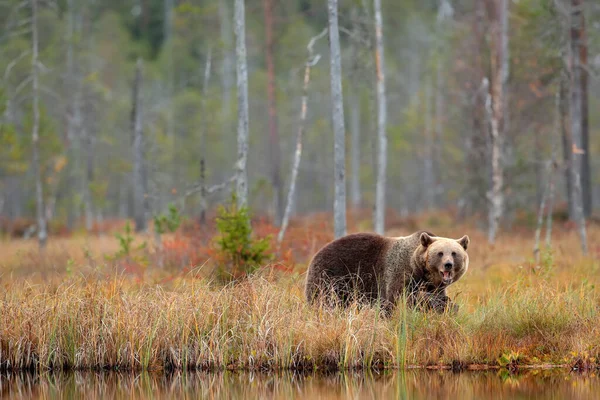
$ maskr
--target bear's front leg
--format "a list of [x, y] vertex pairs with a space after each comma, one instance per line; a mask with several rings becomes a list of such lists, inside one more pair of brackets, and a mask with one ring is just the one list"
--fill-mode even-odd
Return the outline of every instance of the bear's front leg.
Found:
[[426, 306], [431, 309], [439, 313], [450, 312], [448, 313], [455, 314], [458, 310], [458, 305], [451, 300], [447, 295], [445, 289], [441, 290], [437, 290], [433, 292], [429, 292], [427, 298]]

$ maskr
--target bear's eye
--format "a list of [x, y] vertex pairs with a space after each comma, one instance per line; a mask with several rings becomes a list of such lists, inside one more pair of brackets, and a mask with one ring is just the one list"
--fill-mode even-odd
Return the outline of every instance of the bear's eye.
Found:
[[456, 256], [456, 252], [452, 252], [452, 256]]
[[443, 252], [438, 252], [438, 256], [441, 257], [443, 256]]

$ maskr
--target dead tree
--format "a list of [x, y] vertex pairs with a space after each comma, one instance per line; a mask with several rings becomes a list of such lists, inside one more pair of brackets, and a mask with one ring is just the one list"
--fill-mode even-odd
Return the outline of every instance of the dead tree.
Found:
[[147, 199], [146, 186], [143, 179], [146, 177], [144, 154], [143, 121], [142, 116], [142, 83], [143, 63], [141, 59], [137, 59], [135, 77], [133, 86], [132, 101], [132, 119], [133, 141], [133, 158], [134, 162], [133, 171], [133, 175], [134, 209], [135, 232], [147, 231], [147, 216], [146, 208]]
[[500, 219], [503, 215], [504, 207], [503, 181], [504, 177], [503, 164], [503, 152], [505, 117], [505, 94], [507, 90], [508, 72], [508, 18], [509, 4], [508, 0], [491, 0], [492, 18], [490, 30], [492, 39], [490, 55], [492, 77], [489, 89], [491, 104], [488, 104], [491, 132], [491, 160], [492, 180], [491, 187], [488, 193], [489, 210], [488, 215], [488, 242], [494, 243], [497, 233]]
[[245, 11], [244, 0], [235, 0], [235, 28], [236, 50], [236, 65], [237, 87], [238, 113], [238, 129], [237, 133], [238, 137], [237, 146], [238, 158], [236, 166], [236, 186], [237, 202], [240, 207], [246, 206], [248, 202], [247, 164], [248, 142], [248, 127], [249, 123], [248, 108], [248, 88], [247, 65], [246, 47], [245, 38]]
[[330, 70], [333, 129], [334, 133], [334, 226], [334, 233], [336, 238], [343, 237], [346, 233], [346, 190], [345, 167], [345, 135], [343, 101], [343, 97], [341, 79], [341, 59], [338, 20], [338, 9], [337, 0], [328, 0], [329, 41], [330, 43]]
[[555, 182], [558, 163], [557, 159], [558, 145], [560, 134], [561, 119], [560, 114], [561, 91], [560, 88], [556, 95], [555, 108], [555, 117], [552, 140], [553, 144], [552, 149], [552, 154], [550, 175], [549, 182], [549, 189], [548, 210], [546, 218], [546, 227], [545, 244], [547, 249], [549, 249], [551, 244], [552, 227], [554, 203], [556, 187]]
[[316, 65], [320, 58], [320, 55], [313, 55], [313, 49], [315, 42], [327, 34], [327, 29], [325, 29], [319, 34], [311, 39], [307, 47], [308, 51], [308, 56], [305, 65], [303, 88], [299, 125], [296, 140], [296, 148], [292, 167], [292, 171], [286, 206], [282, 221], [281, 227], [278, 236], [278, 243], [281, 244], [288, 225], [295, 197], [296, 182], [300, 164], [302, 152], [302, 145], [308, 108], [308, 92], [310, 80], [310, 76], [311, 68]]
[[[204, 225], [206, 221], [206, 153], [206, 139], [207, 121], [205, 121], [201, 127], [200, 142], [200, 152], [201, 156], [200, 161], [200, 174], [201, 196], [200, 224]], [[202, 93], [202, 101], [201, 105], [202, 109], [202, 117], [206, 120], [208, 116], [206, 110], [206, 105], [208, 93], [208, 87], [211, 73], [212, 57], [212, 48], [209, 47], [205, 66]]]
[[570, 91], [569, 102], [570, 123], [572, 144], [572, 150], [571, 177], [573, 184], [573, 208], [575, 220], [577, 224], [580, 235], [582, 250], [584, 254], [587, 253], [587, 236], [585, 224], [585, 210], [583, 196], [582, 175], [585, 150], [583, 147], [583, 119], [584, 97], [582, 87], [583, 76], [582, 73], [584, 66], [581, 65], [583, 18], [583, 13], [582, 0], [572, 0], [571, 5], [570, 26], [569, 67], [569, 87]]
[[40, 250], [46, 247], [47, 240], [47, 224], [45, 214], [43, 184], [40, 157], [39, 130], [40, 117], [39, 102], [39, 76], [38, 65], [39, 51], [38, 28], [38, 0], [31, 0], [31, 18], [32, 40], [32, 56], [31, 60], [32, 76], [33, 122], [32, 131], [33, 165], [35, 183], [37, 224], [37, 233], [39, 246]]
[[431, 126], [432, 116], [431, 104], [432, 102], [431, 84], [428, 80], [425, 85], [423, 100], [424, 106], [424, 121], [423, 134], [425, 142], [424, 147], [423, 168], [423, 188], [424, 200], [423, 204], [426, 210], [430, 210], [434, 207], [435, 189], [436, 178], [435, 180], [434, 164], [435, 152], [434, 153], [435, 141]]
[[375, 39], [376, 37], [375, 55], [377, 79], [377, 101], [378, 115], [377, 119], [378, 133], [377, 181], [376, 188], [375, 215], [374, 227], [376, 232], [380, 234], [384, 234], [385, 228], [385, 203], [386, 183], [387, 161], [387, 140], [386, 123], [387, 113], [385, 87], [385, 64], [383, 34], [383, 26], [381, 8], [381, 0], [374, 0], [375, 16]]

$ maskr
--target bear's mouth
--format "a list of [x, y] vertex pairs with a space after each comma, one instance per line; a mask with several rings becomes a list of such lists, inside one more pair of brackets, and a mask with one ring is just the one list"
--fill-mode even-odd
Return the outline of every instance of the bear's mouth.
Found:
[[451, 283], [453, 279], [450, 271], [440, 271], [442, 275], [442, 282], [446, 284], [447, 284]]

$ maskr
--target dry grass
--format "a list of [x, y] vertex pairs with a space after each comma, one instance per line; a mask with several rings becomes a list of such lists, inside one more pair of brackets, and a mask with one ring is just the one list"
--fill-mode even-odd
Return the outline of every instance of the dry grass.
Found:
[[[99, 253], [117, 249], [114, 238], [62, 239], [41, 258], [33, 257], [27, 243], [16, 241], [0, 243], [0, 369], [109, 369], [130, 370], [193, 369], [339, 369], [402, 367], [409, 365], [433, 365], [501, 364], [510, 368], [519, 365], [544, 363], [595, 366], [600, 352], [600, 298], [595, 285], [600, 284], [598, 256], [581, 257], [575, 233], [558, 228], [552, 255], [545, 254], [539, 266], [531, 261], [532, 236], [530, 232], [501, 237], [495, 246], [487, 245], [483, 235], [463, 227], [442, 228], [435, 229], [436, 234], [458, 237], [467, 231], [471, 237], [471, 267], [466, 277], [452, 288], [451, 294], [462, 307], [455, 316], [416, 312], [399, 307], [391, 319], [385, 319], [373, 308], [333, 310], [311, 308], [305, 303], [302, 293], [304, 267], [301, 263], [289, 274], [268, 267], [246, 282], [224, 288], [211, 284], [200, 267], [187, 271], [158, 270], [150, 265], [142, 276], [124, 272], [103, 261]], [[590, 243], [598, 243], [600, 228], [589, 227]], [[58, 264], [66, 254], [69, 266]]]

